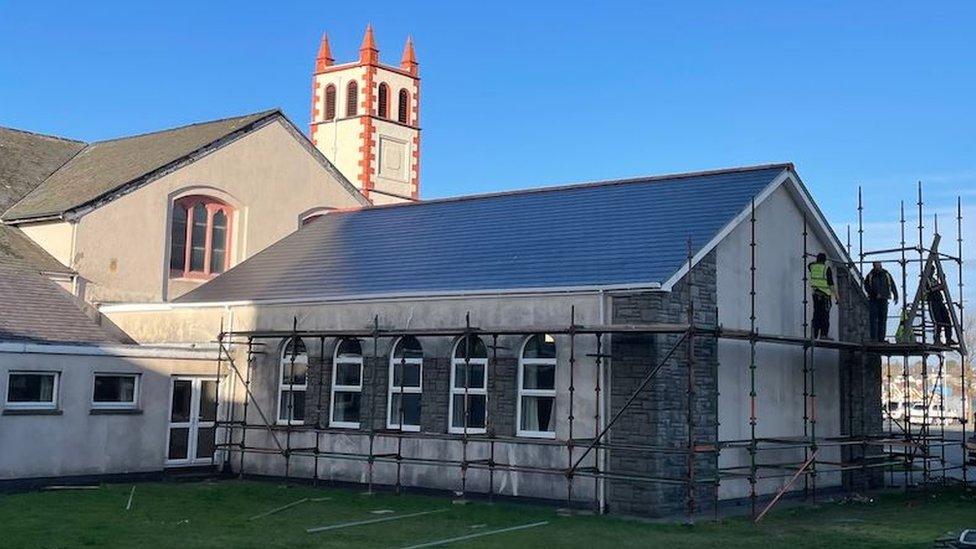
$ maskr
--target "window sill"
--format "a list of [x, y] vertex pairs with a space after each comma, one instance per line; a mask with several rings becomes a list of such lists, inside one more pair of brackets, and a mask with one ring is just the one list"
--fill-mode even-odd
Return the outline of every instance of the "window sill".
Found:
[[477, 435], [486, 434], [486, 429], [482, 428], [471, 428], [465, 429], [453, 427], [449, 429], [449, 434], [462, 435]]
[[418, 432], [421, 430], [419, 425], [404, 425], [402, 428], [398, 425], [392, 425], [388, 424], [387, 427], [388, 431], [398, 432], [402, 430], [404, 432]]
[[63, 415], [63, 411], [59, 409], [43, 408], [5, 408], [2, 413], [2, 415], [18, 416]]
[[348, 429], [353, 430], [360, 429], [360, 423], [333, 422], [329, 424], [329, 427], [333, 428]]
[[92, 408], [90, 411], [90, 415], [142, 415], [144, 410], [136, 408]]
[[525, 431], [518, 431], [516, 436], [523, 438], [550, 439], [555, 439], [556, 437], [555, 432]]

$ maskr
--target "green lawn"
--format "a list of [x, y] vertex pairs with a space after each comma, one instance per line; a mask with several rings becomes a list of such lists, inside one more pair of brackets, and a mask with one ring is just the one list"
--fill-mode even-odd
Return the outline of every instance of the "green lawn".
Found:
[[[64, 547], [75, 546], [160, 547], [400, 547], [545, 521], [544, 526], [475, 538], [454, 545], [469, 547], [623, 547], [663, 546], [669, 548], [700, 546], [743, 547], [761, 546], [818, 547], [928, 546], [946, 531], [976, 526], [976, 493], [956, 489], [907, 497], [899, 494], [884, 495], [872, 503], [824, 504], [817, 507], [796, 507], [772, 513], [757, 527], [742, 517], [718, 522], [702, 521], [693, 526], [658, 524], [616, 517], [560, 516], [554, 508], [504, 503], [473, 502], [454, 506], [448, 498], [383, 494], [365, 495], [358, 491], [297, 486], [286, 487], [268, 482], [221, 481], [201, 483], [149, 483], [136, 485], [131, 510], [126, 510], [132, 484], [104, 485], [96, 490], [53, 491], [0, 495], [0, 547]], [[308, 534], [306, 528], [444, 509], [444, 511], [386, 522], [344, 528]], [[249, 518], [304, 498], [310, 500], [255, 520]]]

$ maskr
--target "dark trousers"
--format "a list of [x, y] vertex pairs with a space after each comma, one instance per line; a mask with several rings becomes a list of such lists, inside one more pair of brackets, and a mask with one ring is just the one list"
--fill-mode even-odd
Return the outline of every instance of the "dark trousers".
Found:
[[813, 310], [812, 329], [814, 338], [826, 338], [829, 332], [830, 316], [831, 300], [830, 296], [819, 291], [813, 291]]
[[872, 299], [868, 301], [869, 309], [869, 336], [871, 340], [880, 342], [885, 341], [888, 310], [889, 302], [883, 299]]

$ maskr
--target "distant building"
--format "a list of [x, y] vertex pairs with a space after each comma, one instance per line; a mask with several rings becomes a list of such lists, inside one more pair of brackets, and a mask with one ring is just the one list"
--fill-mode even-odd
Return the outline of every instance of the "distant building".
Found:
[[313, 81], [310, 139], [354, 185], [374, 204], [385, 204], [419, 199], [420, 180], [420, 87], [419, 68], [411, 39], [407, 39], [399, 66], [382, 64], [373, 31], [369, 26], [363, 39], [358, 60], [335, 65], [327, 35], [323, 35], [316, 60]]

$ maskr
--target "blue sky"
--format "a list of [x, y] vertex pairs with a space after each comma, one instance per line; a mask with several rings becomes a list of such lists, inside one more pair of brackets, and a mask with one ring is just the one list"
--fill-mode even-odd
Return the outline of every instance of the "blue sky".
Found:
[[0, 125], [95, 140], [279, 106], [303, 129], [308, 123], [311, 70], [320, 33], [328, 30], [337, 62], [354, 59], [366, 22], [373, 22], [384, 62], [397, 63], [407, 34], [415, 38], [423, 83], [423, 143], [422, 196], [435, 197], [560, 183], [791, 160], [840, 233], [854, 217], [855, 185], [864, 185], [869, 243], [887, 244], [901, 197], [914, 202], [914, 182], [925, 181], [927, 203], [947, 216], [957, 194], [976, 204], [976, 52], [974, 3], [822, 2], [679, 3], [461, 2], [281, 2], [168, 2], [150, 6], [132, 2], [0, 2]]

